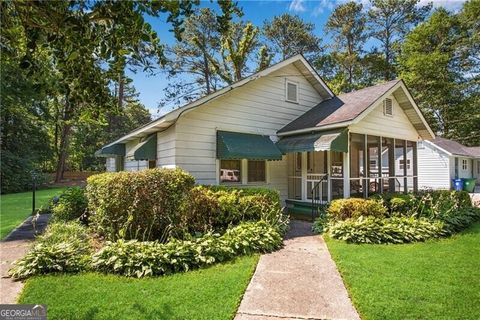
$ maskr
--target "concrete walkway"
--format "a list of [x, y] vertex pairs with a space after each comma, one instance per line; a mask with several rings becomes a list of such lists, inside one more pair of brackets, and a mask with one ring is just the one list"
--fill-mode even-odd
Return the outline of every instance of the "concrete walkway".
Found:
[[40, 215], [34, 226], [32, 220], [32, 215], [28, 218], [18, 227], [11, 232], [4, 240], [0, 241], [0, 304], [14, 304], [23, 287], [23, 282], [19, 281], [13, 281], [8, 275], [8, 271], [11, 267], [14, 261], [23, 257], [28, 250], [37, 233], [42, 232], [45, 228], [51, 215]]
[[299, 221], [292, 221], [291, 226], [284, 243], [284, 248], [274, 253], [263, 255], [260, 259], [256, 270], [246, 291], [236, 316], [234, 320], [316, 319], [361, 319], [352, 304], [342, 280], [330, 255], [325, 243], [321, 237], [312, 233], [310, 223]]

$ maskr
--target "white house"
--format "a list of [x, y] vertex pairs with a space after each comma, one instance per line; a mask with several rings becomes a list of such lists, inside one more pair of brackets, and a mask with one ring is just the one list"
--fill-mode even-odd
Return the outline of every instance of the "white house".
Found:
[[107, 171], [138, 170], [154, 167], [182, 168], [191, 173], [199, 184], [222, 184], [240, 186], [262, 186], [279, 190], [283, 200], [290, 204], [304, 204], [313, 201], [328, 201], [335, 198], [367, 195], [378, 192], [415, 190], [418, 186], [417, 162], [417, 141], [435, 138], [433, 134], [402, 80], [395, 80], [339, 96], [335, 96], [303, 56], [297, 55], [216, 92], [175, 110], [103, 147], [96, 155], [107, 157]]
[[451, 188], [453, 179], [458, 178], [476, 178], [478, 183], [480, 183], [480, 148], [470, 147], [464, 146], [457, 142], [436, 136], [435, 140], [419, 142], [418, 147], [418, 156], [419, 160], [418, 164], [419, 184], [419, 188], [447, 189]]

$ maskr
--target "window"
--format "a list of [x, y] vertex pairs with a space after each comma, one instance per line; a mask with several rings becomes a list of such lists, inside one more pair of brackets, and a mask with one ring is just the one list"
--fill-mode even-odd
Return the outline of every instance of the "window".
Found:
[[254, 182], [265, 182], [266, 180], [266, 162], [264, 161], [257, 161], [249, 160], [248, 163], [248, 181], [249, 183]]
[[286, 101], [291, 102], [298, 103], [298, 84], [294, 82], [287, 80], [286, 83]]
[[[405, 162], [402, 158], [399, 162], [400, 171], [401, 170], [403, 170], [405, 165]], [[410, 159], [407, 159], [407, 170], [410, 170], [411, 166], [411, 164]]]
[[155, 168], [156, 166], [156, 160], [149, 160], [148, 163], [148, 168], [151, 169]]
[[389, 116], [393, 116], [393, 104], [392, 99], [386, 98], [383, 103], [384, 115]]
[[220, 182], [225, 183], [240, 183], [241, 181], [241, 160], [221, 160], [220, 163]]
[[466, 159], [462, 159], [462, 170], [466, 171], [468, 168], [468, 163]]

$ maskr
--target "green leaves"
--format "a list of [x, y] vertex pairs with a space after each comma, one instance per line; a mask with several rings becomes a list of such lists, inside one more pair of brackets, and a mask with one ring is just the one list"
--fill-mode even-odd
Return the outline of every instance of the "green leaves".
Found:
[[253, 223], [243, 223], [226, 231], [223, 235], [208, 233], [201, 237], [188, 241], [172, 240], [167, 243], [162, 244], [158, 242], [139, 242], [135, 240], [128, 241], [120, 240], [116, 242], [110, 242], [92, 257], [92, 268], [100, 272], [121, 274], [125, 276], [134, 277], [159, 276], [204, 267], [216, 263], [229, 260], [239, 255], [250, 254], [256, 252], [269, 252], [281, 247], [282, 237], [275, 228], [262, 221]]
[[89, 269], [91, 249], [88, 236], [84, 227], [75, 222], [67, 223], [56, 223], [49, 225], [44, 234], [37, 238], [33, 246], [23, 258], [14, 263], [14, 267], [9, 271], [9, 275], [16, 279], [24, 279], [36, 275], [59, 272], [80, 272]]

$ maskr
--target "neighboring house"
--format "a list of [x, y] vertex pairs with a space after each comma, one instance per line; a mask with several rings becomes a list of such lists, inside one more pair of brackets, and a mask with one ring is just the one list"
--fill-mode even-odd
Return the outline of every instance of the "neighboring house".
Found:
[[419, 161], [418, 165], [419, 183], [419, 188], [450, 189], [452, 186], [452, 180], [456, 178], [476, 178], [478, 183], [480, 183], [480, 147], [466, 147], [457, 142], [440, 137], [436, 137], [433, 141], [423, 141], [418, 144], [418, 155]]
[[335, 96], [306, 60], [300, 54], [279, 63], [234, 84], [173, 111], [109, 144], [97, 151], [97, 155], [107, 157], [107, 171], [146, 169], [150, 167], [182, 168], [191, 173], [199, 184], [220, 184], [240, 186], [262, 186], [279, 190], [283, 200], [308, 202], [314, 197], [322, 201], [351, 196], [365, 196], [378, 192], [415, 190], [418, 186], [416, 141], [435, 138], [402, 80], [395, 80], [346, 94]]

